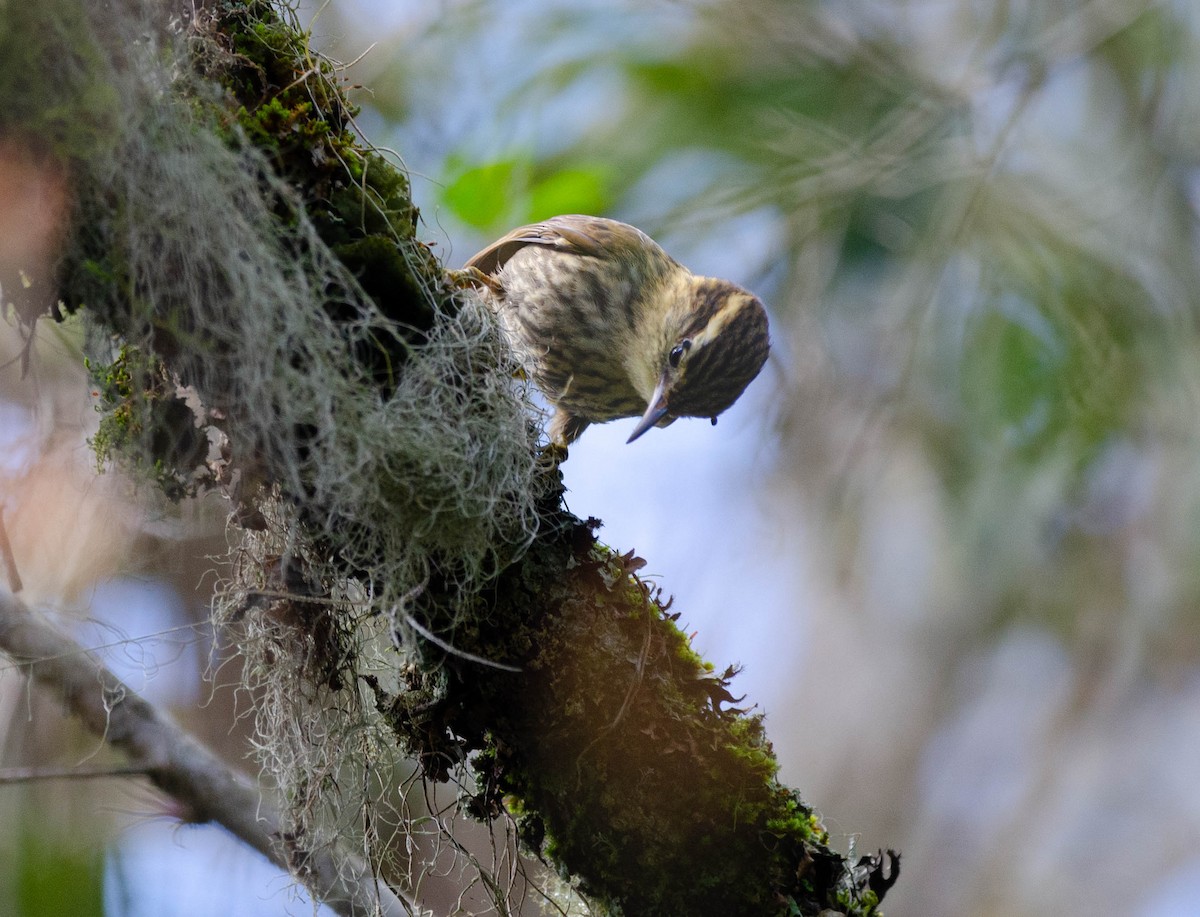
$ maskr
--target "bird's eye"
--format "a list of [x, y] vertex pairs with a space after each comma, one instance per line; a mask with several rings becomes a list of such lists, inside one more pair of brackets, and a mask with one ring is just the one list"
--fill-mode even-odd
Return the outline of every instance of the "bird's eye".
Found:
[[678, 367], [684, 354], [691, 348], [691, 341], [685, 338], [671, 350], [669, 354], [669, 363], [672, 368]]

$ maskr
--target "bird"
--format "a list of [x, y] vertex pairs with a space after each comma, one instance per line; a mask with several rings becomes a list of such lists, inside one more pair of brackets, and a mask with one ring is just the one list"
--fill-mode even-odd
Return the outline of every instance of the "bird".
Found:
[[557, 216], [513, 230], [469, 259], [464, 271], [476, 278], [518, 360], [555, 410], [548, 432], [551, 443], [565, 446], [575, 441], [589, 425], [626, 417], [641, 417], [626, 442], [632, 443], [653, 427], [665, 427], [681, 416], [709, 417], [714, 425], [718, 415], [731, 406], [760, 372], [770, 348], [767, 313], [758, 297], [730, 281], [695, 275], [669, 255], [645, 233], [631, 225], [608, 218], [573, 214]]

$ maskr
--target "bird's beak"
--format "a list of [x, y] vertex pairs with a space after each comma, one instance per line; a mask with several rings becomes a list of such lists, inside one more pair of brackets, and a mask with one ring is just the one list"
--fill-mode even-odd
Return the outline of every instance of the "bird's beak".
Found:
[[651, 398], [648, 408], [627, 440], [627, 444], [631, 443], [642, 435], [666, 416], [669, 410], [667, 396], [665, 392], [667, 381], [665, 375], [660, 380]]

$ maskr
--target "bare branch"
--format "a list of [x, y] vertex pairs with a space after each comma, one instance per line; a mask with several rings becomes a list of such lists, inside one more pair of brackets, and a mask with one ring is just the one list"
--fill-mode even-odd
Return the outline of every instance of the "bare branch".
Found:
[[132, 768], [145, 773], [156, 786], [184, 805], [191, 821], [219, 823], [276, 864], [298, 876], [316, 897], [346, 917], [406, 917], [420, 912], [416, 905], [399, 897], [381, 881], [374, 878], [367, 863], [345, 850], [304, 850], [281, 836], [279, 815], [254, 783], [236, 772], [165, 714], [135, 693], [78, 643], [62, 634], [12, 594], [0, 594], [0, 649], [24, 669], [29, 677], [63, 698], [69, 710], [91, 731], [128, 755]]
[[23, 586], [15, 560], [2, 515], [0, 515], [0, 556], [10, 589], [14, 593], [18, 593], [22, 590]]

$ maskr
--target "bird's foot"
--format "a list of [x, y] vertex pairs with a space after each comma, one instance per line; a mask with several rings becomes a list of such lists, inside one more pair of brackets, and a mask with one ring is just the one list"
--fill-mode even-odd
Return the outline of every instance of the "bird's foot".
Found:
[[484, 288], [496, 294], [500, 293], [501, 289], [499, 282], [493, 277], [484, 273], [475, 267], [471, 266], [458, 270], [447, 270], [446, 274], [452, 286], [462, 289], [472, 287], [477, 289]]
[[546, 446], [542, 447], [539, 453], [539, 459], [547, 464], [552, 468], [559, 466], [568, 458], [569, 452], [568, 446], [566, 442], [559, 440], [551, 440]]

